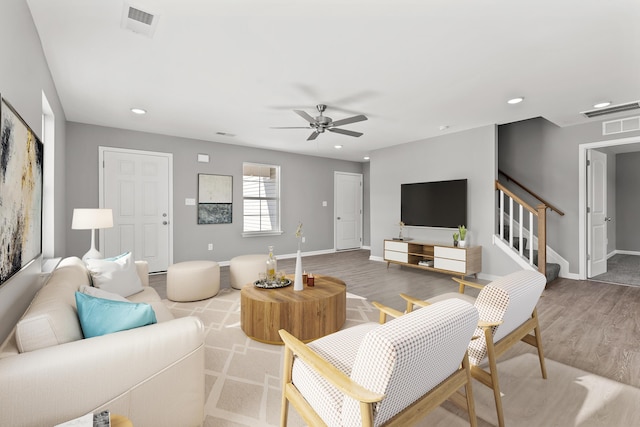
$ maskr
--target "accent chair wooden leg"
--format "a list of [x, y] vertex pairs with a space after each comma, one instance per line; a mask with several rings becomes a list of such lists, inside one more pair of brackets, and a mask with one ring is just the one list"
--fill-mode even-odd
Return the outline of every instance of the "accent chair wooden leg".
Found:
[[544, 356], [541, 335], [541, 329], [539, 325], [537, 313], [537, 309], [534, 309], [533, 314], [533, 318], [535, 319], [535, 323], [534, 332], [539, 359], [540, 363], [541, 371], [543, 379], [547, 379], [547, 374]]
[[281, 386], [282, 390], [281, 410], [280, 425], [282, 427], [286, 427], [288, 422], [288, 408], [289, 408], [287, 396], [287, 387], [290, 382], [291, 384], [292, 376], [293, 352], [289, 348], [285, 346], [284, 353], [283, 374], [283, 378]]
[[475, 405], [473, 397], [472, 386], [472, 379], [468, 357], [468, 353], [466, 351], [462, 363], [462, 365], [466, 372], [467, 381], [465, 385], [465, 395], [467, 403], [467, 409], [469, 418], [470, 426], [473, 427], [477, 427], [477, 419], [475, 411]]
[[487, 346], [487, 355], [489, 363], [491, 382], [491, 387], [493, 390], [498, 420], [498, 426], [503, 427], [505, 426], [502, 403], [499, 384], [495, 350], [493, 342], [493, 336], [490, 328], [484, 329]]

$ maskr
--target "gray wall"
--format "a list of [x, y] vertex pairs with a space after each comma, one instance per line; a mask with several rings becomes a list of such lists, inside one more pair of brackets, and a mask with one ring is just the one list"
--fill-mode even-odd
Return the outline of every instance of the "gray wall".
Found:
[[[54, 215], [55, 227], [54, 240], [55, 256], [61, 256], [64, 251], [64, 161], [65, 139], [65, 117], [59, 102], [58, 96], [52, 81], [36, 30], [29, 10], [24, 0], [3, 0], [0, 4], [0, 39], [3, 40], [0, 61], [0, 94], [7, 99], [36, 133], [41, 136], [42, 95], [44, 91], [52, 107], [56, 120], [55, 160], [56, 164], [54, 184], [56, 193]], [[34, 263], [25, 271], [13, 277], [0, 288], [0, 343], [29, 304], [40, 285], [39, 274], [41, 269], [39, 261]]]
[[371, 238], [370, 231], [371, 233], [370, 214], [371, 211], [370, 206], [370, 165], [369, 161], [362, 164], [363, 170], [363, 246], [368, 248], [371, 244]]
[[578, 157], [580, 144], [637, 136], [640, 132], [630, 132], [620, 135], [602, 136], [602, 120], [561, 128], [542, 118], [538, 118], [505, 125], [499, 126], [498, 137], [499, 168], [504, 171], [565, 212], [565, 216], [560, 216], [554, 213], [548, 213], [548, 226], [547, 231], [548, 245], [557, 252], [570, 263], [570, 273], [579, 273], [579, 188]]
[[[306, 241], [302, 248], [304, 252], [330, 250], [334, 248], [334, 171], [362, 173], [362, 163], [345, 161], [239, 146], [69, 122], [67, 128], [67, 209], [70, 214], [76, 207], [98, 207], [98, 147], [103, 146], [173, 153], [173, 208], [174, 262], [198, 259], [228, 260], [234, 256], [249, 253], [266, 253], [268, 245], [274, 245], [276, 254], [294, 254], [297, 248], [297, 241], [294, 235], [298, 222], [303, 221]], [[242, 229], [242, 162], [281, 165], [282, 235], [245, 238], [241, 237]], [[233, 175], [233, 224], [197, 225], [196, 206], [185, 206], [185, 198], [197, 198], [197, 173]], [[90, 238], [89, 231], [70, 230], [71, 217], [69, 213], [67, 220], [67, 255], [81, 256], [88, 248]], [[198, 153], [209, 154], [211, 163], [197, 163]], [[214, 251], [208, 251], [206, 245], [212, 241]], [[328, 201], [328, 207], [322, 207], [322, 201]]]
[[[404, 183], [434, 181], [466, 178], [468, 182], [468, 239], [471, 245], [483, 245], [483, 262], [482, 275], [486, 277], [500, 276], [518, 270], [517, 264], [491, 244], [495, 226], [495, 194], [494, 185], [497, 171], [496, 126], [484, 127], [423, 140], [374, 151], [371, 156], [371, 256], [379, 258], [383, 258], [383, 240], [397, 236], [400, 217], [400, 185]], [[418, 241], [451, 244], [454, 230], [448, 229], [417, 227], [408, 227], [404, 233], [406, 237], [411, 237]]]
[[616, 185], [617, 189], [616, 206], [614, 221], [616, 224], [616, 244], [615, 249], [619, 250], [640, 252], [640, 229], [638, 226], [638, 212], [640, 212], [640, 152], [620, 154], [616, 155]]

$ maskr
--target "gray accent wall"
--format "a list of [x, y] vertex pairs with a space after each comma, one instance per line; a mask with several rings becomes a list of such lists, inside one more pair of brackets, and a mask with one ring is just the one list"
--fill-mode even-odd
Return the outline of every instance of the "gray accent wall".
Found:
[[[178, 262], [189, 260], [210, 259], [222, 262], [238, 255], [252, 253], [266, 253], [268, 245], [273, 245], [276, 254], [294, 254], [297, 248], [295, 233], [298, 222], [303, 221], [306, 241], [302, 248], [303, 252], [334, 250], [334, 171], [363, 173], [362, 163], [346, 161], [190, 139], [69, 122], [67, 128], [67, 211], [71, 213], [75, 207], [98, 207], [98, 147], [102, 146], [171, 153], [173, 157], [173, 261]], [[242, 237], [242, 162], [264, 163], [281, 166], [281, 224], [284, 234], [277, 236]], [[185, 206], [185, 198], [197, 198], [197, 173], [233, 175], [233, 223], [197, 225], [196, 206]], [[71, 230], [71, 214], [67, 219], [67, 255], [82, 256], [88, 248], [90, 239], [89, 231]], [[197, 163], [197, 154], [209, 154], [210, 163]], [[214, 251], [207, 251], [207, 243], [213, 243]], [[327, 207], [322, 206], [322, 201], [327, 201]]]
[[638, 212], [640, 212], [640, 152], [616, 154], [616, 207], [614, 216], [608, 215], [613, 217], [616, 225], [615, 242], [616, 242], [615, 249], [625, 251], [640, 252], [640, 229], [638, 226]]
[[[497, 277], [518, 270], [519, 266], [492, 243], [495, 226], [495, 181], [497, 174], [497, 129], [492, 125], [475, 129], [454, 133], [374, 151], [371, 155], [371, 202], [371, 256], [379, 259], [383, 258], [383, 241], [397, 236], [400, 217], [400, 186], [404, 183], [435, 181], [467, 178], [468, 188], [468, 239], [471, 245], [482, 245], [482, 277]], [[451, 245], [453, 229], [418, 227], [407, 227], [403, 234], [421, 242], [430, 242]]]
[[[561, 128], [543, 118], [537, 118], [499, 126], [498, 137], [499, 168], [534, 191], [565, 212], [565, 217], [548, 211], [547, 237], [548, 245], [570, 263], [569, 273], [579, 274], [579, 186], [585, 183], [579, 183], [579, 145], [583, 144], [632, 137], [640, 135], [639, 131], [603, 136], [602, 131], [602, 120], [597, 120], [584, 124]], [[619, 205], [616, 213], [620, 216]], [[621, 198], [619, 193], [617, 199]]]
[[[2, 0], [0, 7], [0, 38], [3, 42], [0, 63], [0, 94], [7, 99], [34, 131], [41, 137], [42, 93], [45, 93], [55, 116], [55, 178], [52, 184], [55, 189], [55, 204], [53, 213], [55, 226], [54, 239], [54, 249], [56, 257], [63, 255], [65, 246], [64, 237], [64, 200], [65, 196], [64, 179], [65, 117], [42, 50], [40, 40], [25, 0]], [[29, 304], [42, 283], [40, 276], [41, 268], [39, 259], [0, 287], [0, 342], [2, 342]]]

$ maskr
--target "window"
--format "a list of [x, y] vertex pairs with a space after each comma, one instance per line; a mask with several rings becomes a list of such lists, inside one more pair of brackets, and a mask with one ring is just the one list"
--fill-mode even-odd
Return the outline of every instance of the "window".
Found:
[[249, 163], [243, 163], [243, 236], [271, 234], [281, 234], [280, 223], [280, 167], [278, 166]]

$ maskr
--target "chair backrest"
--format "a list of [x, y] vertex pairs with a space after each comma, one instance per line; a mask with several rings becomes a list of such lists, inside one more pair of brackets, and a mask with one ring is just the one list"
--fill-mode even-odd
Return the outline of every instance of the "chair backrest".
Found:
[[[369, 390], [385, 394], [385, 398], [377, 404], [374, 410], [374, 425], [381, 425], [439, 384], [458, 369], [477, 324], [478, 316], [477, 310], [470, 303], [457, 299], [449, 299], [420, 309], [379, 326], [367, 333], [360, 346], [351, 373], [351, 378]], [[361, 426], [359, 402], [345, 396], [342, 413], [343, 426]]]
[[[481, 290], [476, 300], [475, 305], [482, 321], [495, 322], [502, 321], [501, 325], [492, 328], [493, 342], [497, 342], [528, 320], [531, 316], [546, 285], [546, 277], [538, 271], [523, 270], [505, 276], [490, 283]], [[486, 356], [486, 343], [484, 339], [476, 339], [469, 346], [469, 357], [471, 364], [480, 365]], [[484, 336], [483, 331], [479, 327], [476, 331], [476, 335]]]

